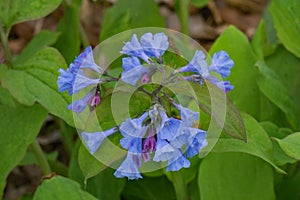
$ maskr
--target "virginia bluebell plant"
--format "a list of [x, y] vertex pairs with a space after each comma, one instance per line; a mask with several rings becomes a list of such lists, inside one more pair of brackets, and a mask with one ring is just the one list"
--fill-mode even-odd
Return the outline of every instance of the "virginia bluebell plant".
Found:
[[[82, 132], [81, 135], [84, 142], [91, 154], [94, 154], [99, 148], [102, 142], [110, 135], [120, 133], [123, 137], [120, 141], [120, 145], [127, 150], [127, 154], [124, 160], [114, 174], [118, 178], [128, 177], [128, 180], [142, 178], [139, 169], [143, 164], [151, 160], [155, 162], [166, 162], [166, 171], [177, 171], [183, 168], [187, 168], [191, 165], [189, 159], [197, 155], [207, 144], [206, 135], [206, 131], [198, 128], [199, 113], [191, 110], [181, 105], [174, 99], [163, 92], [163, 85], [159, 85], [153, 92], [148, 92], [142, 89], [145, 93], [151, 96], [153, 100], [152, 106], [139, 115], [134, 118], [128, 118], [124, 122], [117, 126], [101, 132]], [[164, 66], [164, 57], [165, 53], [169, 47], [168, 37], [163, 33], [145, 33], [139, 40], [136, 34], [133, 35], [131, 41], [125, 43], [120, 53], [127, 56], [122, 57], [122, 67], [123, 71], [118, 79], [111, 76], [101, 67], [95, 64], [91, 47], [84, 50], [70, 65], [67, 70], [59, 69], [60, 75], [57, 82], [58, 86], [58, 90], [62, 92], [67, 91], [70, 95], [80, 92], [85, 88], [90, 87], [90, 91], [82, 98], [71, 103], [67, 108], [79, 113], [88, 107], [94, 107], [100, 104], [101, 93], [100, 89], [102, 84], [106, 82], [122, 80], [124, 82], [133, 86], [151, 84], [151, 80], [156, 71], [161, 71]], [[202, 85], [208, 80], [226, 93], [234, 88], [229, 81], [221, 81], [218, 77], [226, 78], [230, 75], [230, 71], [234, 64], [225, 51], [221, 51], [214, 54], [210, 64], [207, 63], [205, 54], [202, 50], [197, 50], [191, 61], [184, 66], [174, 69], [170, 77], [163, 77], [164, 81], [174, 79], [179, 73], [183, 78], [177, 80], [182, 81], [191, 81]], [[176, 117], [167, 112], [166, 106], [162, 103], [162, 98], [166, 99], [174, 109], [180, 113], [180, 117]], [[88, 69], [103, 76], [97, 78], [90, 78], [87, 74]]]

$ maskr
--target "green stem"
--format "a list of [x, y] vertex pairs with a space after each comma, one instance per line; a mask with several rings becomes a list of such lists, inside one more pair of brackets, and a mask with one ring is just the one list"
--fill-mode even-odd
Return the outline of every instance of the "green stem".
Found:
[[51, 173], [51, 169], [47, 160], [47, 159], [44, 154], [40, 146], [37, 141], [38, 140], [34, 140], [34, 141], [31, 145], [31, 147], [41, 168], [45, 176], [46, 175]]
[[12, 69], [12, 58], [8, 42], [8, 35], [5, 31], [1, 22], [0, 23], [0, 39], [3, 47], [5, 59], [5, 61], [10, 69], [11, 67]]
[[172, 180], [176, 195], [176, 199], [179, 200], [188, 200], [188, 196], [187, 187], [185, 183], [181, 173], [177, 171], [173, 172], [172, 173]]
[[190, 0], [176, 0], [175, 3], [175, 9], [176, 9], [179, 16], [179, 17], [181, 24], [181, 29], [182, 33], [186, 34], [187, 36], [189, 33], [188, 23], [189, 13], [189, 6]]
[[74, 143], [72, 139], [74, 135], [75, 131], [74, 128], [73, 128], [69, 126], [62, 120], [58, 119], [59, 120], [60, 128], [60, 132], [64, 146], [68, 154], [71, 155], [73, 149]]

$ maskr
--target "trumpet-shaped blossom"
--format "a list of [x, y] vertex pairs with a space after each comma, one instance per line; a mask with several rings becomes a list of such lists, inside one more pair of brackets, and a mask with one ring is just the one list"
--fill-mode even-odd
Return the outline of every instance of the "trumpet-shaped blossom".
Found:
[[190, 156], [190, 158], [198, 154], [201, 149], [207, 145], [206, 135], [206, 131], [200, 129], [194, 128], [189, 128], [185, 131], [189, 132], [189, 137], [188, 135], [187, 143], [186, 145], [187, 149], [186, 153], [189, 158]]
[[183, 105], [177, 104], [173, 104], [178, 110], [180, 110], [181, 121], [182, 120], [184, 126], [188, 127], [192, 127], [195, 122], [199, 120], [199, 113], [191, 110], [182, 106]]
[[229, 58], [229, 55], [224, 51], [219, 51], [213, 55], [211, 64], [209, 68], [210, 71], [214, 71], [218, 73], [224, 78], [228, 77], [230, 75], [230, 71], [234, 64], [233, 60]]
[[150, 59], [145, 53], [143, 48], [137, 38], [136, 34], [133, 34], [132, 38], [130, 42], [126, 42], [122, 49], [120, 53], [135, 57], [139, 57], [145, 61], [145, 62], [150, 63]]
[[71, 95], [78, 92], [82, 89], [90, 85], [95, 85], [99, 83], [101, 79], [92, 79], [85, 76], [82, 70], [83, 69], [91, 69], [98, 73], [104, 70], [101, 68], [96, 64], [95, 64], [93, 56], [91, 47], [87, 47], [74, 61], [74, 62], [70, 64], [69, 68], [65, 70], [63, 69], [59, 69], [60, 74], [57, 81], [59, 91], [62, 92], [66, 91]]
[[148, 114], [146, 111], [143, 115], [138, 118], [132, 119], [128, 118], [127, 120], [120, 125], [120, 130], [123, 136], [126, 137], [131, 137], [142, 138], [147, 128], [147, 127], [142, 124], [145, 119], [147, 118]]
[[80, 113], [85, 109], [88, 104], [89, 106], [89, 104], [93, 98], [95, 94], [95, 90], [93, 88], [91, 91], [87, 93], [84, 97], [73, 102], [67, 107], [68, 109], [74, 111], [72, 112]]
[[170, 143], [165, 140], [160, 138], [158, 134], [158, 136], [156, 145], [156, 149], [155, 154], [153, 160], [157, 162], [162, 161], [167, 161], [173, 159], [175, 159], [181, 156], [181, 152], [176, 148], [171, 145]]
[[138, 168], [140, 167], [140, 160], [139, 156], [131, 153], [128, 153], [125, 159], [119, 167], [114, 173], [115, 177], [120, 178], [126, 177], [130, 180], [132, 180], [142, 178]]
[[168, 164], [166, 168], [166, 171], [177, 171], [181, 169], [182, 168], [189, 168], [190, 166], [191, 165], [189, 160], [182, 154], [178, 158], [172, 159], [168, 161]]
[[112, 128], [102, 132], [92, 132], [94, 133], [86, 132], [82, 132], [81, 135], [83, 140], [84, 140], [87, 147], [91, 153], [92, 154], [94, 154], [101, 144], [105, 138], [111, 135], [116, 132], [117, 132], [117, 128], [115, 127], [113, 128]]
[[179, 120], [174, 118], [173, 117], [169, 118], [164, 111], [160, 111], [161, 121], [161, 126], [157, 129], [158, 133], [162, 139], [165, 139], [169, 141], [173, 140], [176, 136], [176, 135], [180, 134], [181, 129], [181, 123], [183, 123]]
[[153, 35], [152, 33], [145, 33], [145, 34], [141, 36], [141, 45], [143, 48], [145, 53], [150, 57], [155, 57], [159, 59], [165, 52], [169, 46], [168, 39], [168, 37], [163, 33], [157, 33]]
[[185, 66], [179, 69], [179, 72], [194, 72], [199, 74], [205, 77], [209, 75], [208, 65], [207, 67], [206, 57], [203, 51], [197, 49], [191, 61]]
[[144, 159], [145, 162], [148, 162], [150, 160], [150, 156], [149, 154], [154, 152], [154, 151], [156, 148], [156, 140], [154, 136], [155, 134], [154, 130], [155, 131], [153, 127], [150, 127], [149, 134], [147, 137], [143, 142], [142, 155]]

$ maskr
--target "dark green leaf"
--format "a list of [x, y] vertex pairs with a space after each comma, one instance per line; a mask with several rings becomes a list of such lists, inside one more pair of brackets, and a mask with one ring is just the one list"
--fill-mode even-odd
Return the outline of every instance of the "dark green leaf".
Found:
[[276, 73], [271, 69], [263, 62], [262, 63], [261, 61], [256, 64], [260, 72], [257, 81], [259, 88], [265, 96], [277, 106], [285, 113], [287, 118], [289, 122], [292, 126], [294, 128], [296, 128], [297, 124], [297, 119], [294, 113], [294, 107], [293, 102], [286, 87], [282, 84], [280, 79]]
[[205, 158], [200, 165], [198, 183], [200, 191], [201, 200], [220, 200], [218, 199], [227, 200], [241, 200], [239, 199], [247, 200], [251, 200], [255, 199], [258, 200], [275, 199], [273, 181], [273, 171], [270, 166], [259, 158], [249, 155], [241, 153], [213, 153]]
[[70, 179], [65, 178], [60, 176], [56, 176], [50, 179], [45, 179], [42, 184], [38, 187], [33, 199], [36, 200], [54, 200], [52, 199], [61, 200], [65, 200], [69, 199], [76, 200], [95, 200], [97, 199], [90, 194], [82, 190], [79, 184], [76, 182]]
[[126, 30], [135, 28], [144, 27], [164, 27], [165, 25], [163, 17], [159, 13], [158, 7], [153, 0], [135, 0], [134, 2], [131, 0], [124, 0], [120, 1], [117, 1], [114, 6], [107, 10], [105, 13], [102, 24], [102, 28], [100, 38], [101, 42], [109, 37]]
[[274, 23], [275, 29], [277, 30], [277, 34], [279, 38], [287, 49], [297, 56], [300, 57], [300, 36], [299, 38], [300, 32], [300, 12], [299, 14], [300, 6], [300, 1], [298, 0], [290, 0], [288, 3], [284, 0], [273, 0], [270, 6], [269, 10], [272, 16]]
[[62, 0], [53, 0], [51, 1], [45, 0], [26, 1], [22, 0], [10, 0], [8, 1], [4, 0], [0, 0], [0, 20], [4, 25], [7, 30], [9, 30], [10, 29], [12, 25], [25, 21], [34, 20], [45, 16], [54, 10], [58, 7]]
[[9, 90], [7, 90], [0, 86], [0, 105], [5, 105], [11, 107], [15, 107], [16, 105], [14, 99], [8, 91]]
[[79, 15], [80, 7], [73, 5], [71, 5], [66, 7], [63, 18], [59, 21], [56, 31], [60, 33], [59, 37], [54, 46], [59, 50], [64, 57], [66, 59], [67, 63], [71, 63], [78, 54], [80, 50], [80, 34], [79, 30], [80, 30], [79, 24], [80, 22]]
[[71, 97], [66, 94], [68, 93], [62, 93], [58, 92], [57, 85], [56, 81], [59, 74], [58, 71], [59, 68], [64, 68], [66, 65], [64, 60], [57, 50], [49, 47], [45, 47], [40, 51], [36, 53], [29, 59], [24, 63], [15, 66], [14, 70], [9, 70], [1, 68], [0, 78], [2, 83], [3, 87], [8, 89], [13, 96], [21, 103], [27, 105], [31, 105], [35, 102], [39, 102], [43, 106], [52, 114], [57, 116], [65, 120], [70, 125], [74, 126], [73, 116], [71, 111], [67, 110], [67, 106], [71, 101]]
[[300, 192], [299, 188], [300, 182], [300, 171], [296, 172], [298, 173], [291, 175], [293, 176], [286, 177], [283, 179], [278, 184], [277, 183], [275, 188], [276, 198], [278, 200], [299, 200], [300, 198]]
[[203, 7], [211, 0], [191, 0], [191, 2], [194, 6], [199, 7]]
[[34, 105], [30, 107], [26, 107], [21, 105], [18, 105], [14, 108], [6, 106], [0, 105], [0, 137], [1, 155], [0, 180], [0, 197], [1, 197], [5, 185], [6, 177], [11, 170], [19, 163], [25, 154], [27, 149], [28, 145], [32, 143], [39, 131], [42, 124], [47, 116], [47, 112], [39, 105]]

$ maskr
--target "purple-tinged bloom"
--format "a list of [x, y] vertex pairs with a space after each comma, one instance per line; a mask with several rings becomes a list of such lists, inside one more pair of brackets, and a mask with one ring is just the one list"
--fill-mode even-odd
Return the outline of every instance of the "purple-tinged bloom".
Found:
[[93, 88], [91, 91], [87, 93], [84, 97], [73, 102], [69, 105], [68, 105], [67, 109], [74, 111], [72, 112], [80, 113], [85, 109], [88, 104], [89, 106], [89, 103], [95, 94], [95, 90]]
[[[66, 91], [71, 95], [78, 92], [83, 88], [88, 86], [90, 84], [95, 84], [93, 83], [97, 81], [96, 80], [100, 81], [100, 79], [90, 79], [84, 75], [82, 70], [80, 69], [88, 68], [93, 70], [99, 73], [103, 70], [96, 64], [95, 64], [93, 56], [91, 47], [87, 47], [74, 61], [74, 62], [70, 64], [69, 68], [65, 70], [63, 69], [59, 69], [60, 76], [58, 78], [57, 82], [59, 91], [62, 92]], [[81, 83], [87, 81], [84, 86], [80, 86]], [[79, 83], [75, 85], [75, 82]]]
[[153, 153], [156, 148], [156, 140], [154, 136], [155, 134], [154, 130], [155, 131], [153, 127], [151, 127], [149, 131], [149, 135], [148, 136], [143, 142], [142, 156], [143, 156], [145, 162], [148, 162], [150, 159], [149, 153]]
[[94, 154], [101, 144], [105, 138], [111, 135], [116, 132], [117, 132], [117, 128], [115, 127], [113, 128], [112, 128], [102, 132], [95, 132], [91, 133], [87, 132], [82, 132], [81, 135], [83, 139], [84, 140], [87, 147], [91, 154]]
[[77, 93], [81, 90], [89, 86], [95, 86], [102, 82], [101, 79], [93, 79], [86, 76], [85, 75], [81, 70], [77, 73], [77, 74], [73, 83], [73, 93]]
[[234, 64], [233, 60], [229, 58], [229, 55], [224, 51], [219, 51], [213, 55], [211, 64], [209, 68], [210, 71], [214, 71], [218, 73], [224, 78], [228, 77], [230, 75], [230, 71]]
[[127, 118], [126, 121], [121, 124], [120, 127], [121, 134], [125, 137], [131, 137], [142, 138], [144, 134], [147, 129], [147, 127], [142, 124], [145, 119], [147, 118], [148, 114], [148, 112], [145, 112], [141, 117], [133, 119]]
[[145, 53], [140, 43], [139, 42], [137, 37], [134, 33], [130, 42], [126, 42], [122, 49], [123, 50], [119, 53], [125, 54], [130, 56], [139, 57], [149, 64], [150, 63], [149, 59], [150, 59]]
[[231, 85], [229, 81], [220, 81], [220, 80], [213, 76], [211, 76], [207, 77], [208, 80], [222, 90], [226, 93], [227, 93], [235, 88], [234, 87], [234, 86]]
[[100, 104], [101, 100], [100, 95], [100, 90], [97, 90], [95, 94], [90, 100], [89, 102], [88, 102], [90, 106], [94, 106], [94, 107]]
[[130, 153], [128, 153], [126, 157], [126, 158], [115, 172], [115, 174], [114, 172], [115, 177], [120, 178], [126, 177], [130, 180], [132, 180], [142, 178], [142, 177], [138, 169], [140, 165], [141, 161], [137, 161], [141, 159], [137, 155]]
[[166, 166], [166, 171], [177, 171], [181, 169], [182, 168], [189, 168], [190, 166], [191, 165], [189, 160], [183, 155], [182, 155], [176, 159], [169, 160], [168, 163], [167, 168]]
[[179, 104], [175, 104], [174, 102], [174, 106], [179, 110], [180, 110], [180, 114], [181, 118], [182, 121], [184, 126], [188, 127], [192, 127], [195, 122], [199, 120], [199, 112], [195, 112], [187, 108], [186, 108]]
[[181, 152], [176, 148], [175, 148], [165, 140], [158, 137], [156, 145], [156, 149], [155, 154], [153, 160], [154, 161], [158, 162], [161, 161], [166, 161], [170, 160], [175, 159], [181, 156]]
[[179, 120], [174, 118], [173, 117], [169, 118], [164, 111], [160, 111], [161, 121], [161, 125], [162, 126], [158, 127], [157, 132], [159, 135], [161, 139], [165, 139], [169, 141], [173, 140], [179, 133], [180, 135], [181, 127], [181, 123], [183, 123]]
[[194, 72], [199, 74], [204, 77], [208, 76], [209, 74], [208, 68], [206, 60], [206, 57], [203, 51], [197, 49], [191, 61], [185, 66], [179, 69], [179, 72]]
[[187, 128], [189, 129], [185, 130], [189, 132], [189, 136], [187, 140], [187, 150], [186, 152], [187, 156], [191, 158], [192, 157], [199, 153], [201, 149], [207, 145], [206, 135], [206, 131], [200, 129], [192, 128]]
[[142, 84], [145, 84], [151, 82], [151, 76], [150, 78], [148, 73], [147, 73], [143, 75], [141, 81]]
[[141, 37], [141, 45], [143, 48], [145, 53], [150, 57], [154, 57], [159, 58], [162, 56], [169, 46], [168, 37], [163, 33], [157, 33], [153, 35], [152, 33], [146, 33], [142, 36]]

